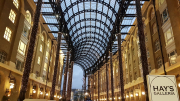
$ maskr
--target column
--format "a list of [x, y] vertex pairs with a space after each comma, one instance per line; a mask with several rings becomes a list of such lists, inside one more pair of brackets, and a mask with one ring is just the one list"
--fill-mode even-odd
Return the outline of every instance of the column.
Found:
[[92, 100], [94, 101], [94, 87], [95, 89], [94, 80], [94, 73], [92, 76]]
[[108, 85], [108, 63], [105, 64], [106, 68], [105, 66], [106, 70], [105, 69], [106, 73], [106, 100], [109, 101], [109, 97], [108, 92], [109, 94]]
[[67, 54], [66, 67], [65, 66], [64, 76], [63, 89], [62, 95], [62, 99], [65, 99], [66, 97], [66, 88], [67, 78], [67, 74], [69, 65], [68, 61], [69, 63], [69, 52], [68, 50]]
[[58, 36], [58, 40], [56, 41], [58, 41], [56, 53], [56, 57], [54, 71], [53, 80], [52, 84], [52, 88], [50, 94], [50, 100], [54, 100], [54, 96], [56, 83], [57, 72], [59, 59], [59, 53], [60, 55], [59, 51], [60, 53], [61, 38], [61, 34], [59, 31]]
[[112, 59], [113, 53], [112, 52], [108, 53], [110, 54], [110, 66], [111, 78], [111, 91], [112, 97], [112, 101], [114, 101], [114, 87], [113, 83], [114, 85], [113, 80], [113, 68]]
[[84, 71], [85, 73], [85, 79], [84, 90], [86, 93], [86, 71]]
[[100, 70], [98, 70], [98, 101], [100, 101], [100, 82], [99, 77], [100, 79]]
[[18, 100], [21, 101], [23, 101], [25, 99], [25, 95], [27, 87], [28, 79], [29, 79], [29, 75], [31, 68], [32, 59], [34, 51], [35, 40], [36, 38], [37, 33], [38, 25], [40, 14], [42, 4], [42, 0], [38, 0], [36, 8], [35, 16], [34, 17], [32, 31], [30, 35], [31, 35], [30, 39], [29, 46], [26, 58], [25, 67], [22, 78], [21, 87], [21, 88]]
[[119, 68], [120, 78], [120, 87], [121, 91], [120, 89], [120, 94], [122, 101], [125, 101], [124, 94], [124, 86], [123, 77], [123, 73], [122, 60], [121, 46], [121, 35], [119, 32], [118, 37], [118, 56], [119, 60], [118, 58], [119, 62], [119, 66], [118, 64]]
[[142, 17], [141, 8], [140, 1], [142, 0], [136, 0], [136, 6], [137, 18], [138, 30], [139, 34], [138, 32], [140, 45], [141, 55], [142, 65], [143, 69], [142, 67], [143, 72], [144, 86], [145, 91], [146, 95], [145, 93], [146, 97], [146, 101], [149, 101], [148, 92], [147, 82], [146, 75], [150, 74], [148, 72], [148, 65], [146, 51], [145, 43], [145, 39], [143, 27]]
[[69, 68], [69, 74], [68, 83], [67, 96], [67, 101], [70, 101], [71, 99], [71, 94], [72, 82], [73, 70], [73, 66], [74, 62], [72, 60], [71, 64], [71, 68]]

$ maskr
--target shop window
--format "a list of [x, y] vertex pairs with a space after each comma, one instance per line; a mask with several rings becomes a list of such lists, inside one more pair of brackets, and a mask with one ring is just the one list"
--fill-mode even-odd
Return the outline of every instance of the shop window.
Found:
[[166, 45], [167, 45], [174, 41], [174, 38], [172, 28], [170, 28], [164, 33], [165, 37]]
[[164, 23], [168, 20], [169, 16], [168, 13], [168, 9], [167, 8], [162, 12], [161, 17], [162, 15], [162, 22]]
[[154, 35], [157, 31], [157, 24], [155, 22], [153, 25], [153, 33]]
[[0, 62], [3, 63], [6, 61], [7, 54], [3, 51], [0, 51]]
[[170, 53], [168, 55], [171, 66], [172, 65], [176, 63], [177, 54], [175, 50]]
[[8, 41], [10, 41], [12, 32], [8, 27], [6, 27], [4, 35], [4, 38]]
[[9, 15], [9, 19], [14, 23], [15, 22], [16, 14], [11, 8], [11, 10]]
[[18, 49], [19, 50], [17, 51], [23, 55], [25, 55], [26, 47], [26, 45], [20, 40]]
[[159, 50], [160, 48], [160, 44], [158, 38], [155, 42], [155, 52]]
[[40, 52], [42, 52], [42, 45], [40, 45]]
[[16, 62], [16, 69], [20, 71], [23, 71], [24, 62], [21, 61], [17, 59]]
[[162, 61], [161, 57], [158, 57], [157, 60], [157, 65], [159, 69], [162, 65]]
[[18, 10], [19, 7], [19, 1], [17, 0], [13, 0], [13, 3]]
[[39, 64], [40, 66], [41, 59], [39, 55], [38, 58], [37, 64]]

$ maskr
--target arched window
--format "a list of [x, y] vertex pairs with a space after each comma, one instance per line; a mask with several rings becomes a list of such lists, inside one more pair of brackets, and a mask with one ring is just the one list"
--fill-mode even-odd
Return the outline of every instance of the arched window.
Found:
[[19, 1], [17, 0], [13, 0], [13, 4], [15, 5], [18, 10], [19, 7]]
[[27, 9], [26, 14], [26, 16], [25, 17], [27, 21], [31, 24], [31, 14]]

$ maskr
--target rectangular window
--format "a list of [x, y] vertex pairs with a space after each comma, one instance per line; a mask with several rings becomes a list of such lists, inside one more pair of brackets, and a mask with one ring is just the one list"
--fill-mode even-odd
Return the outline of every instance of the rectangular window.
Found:
[[23, 71], [23, 67], [24, 63], [19, 60], [16, 60], [16, 69], [20, 71]]
[[38, 56], [38, 60], [37, 63], [40, 64], [41, 60], [40, 56]]
[[147, 58], [150, 58], [150, 54], [148, 48], [147, 51]]
[[177, 54], [175, 50], [170, 53], [168, 55], [171, 66], [172, 65], [176, 63]]
[[155, 52], [159, 50], [160, 48], [159, 40], [157, 39], [155, 42]]
[[6, 27], [4, 35], [4, 38], [8, 41], [10, 41], [12, 32], [8, 27]]
[[44, 71], [48, 70], [47, 69], [47, 63], [44, 63]]
[[26, 38], [28, 38], [29, 31], [27, 27], [28, 26], [24, 26], [23, 32], [23, 36]]
[[167, 45], [174, 41], [174, 38], [172, 28], [170, 28], [163, 34], [165, 34], [165, 38], [166, 44]]
[[18, 49], [19, 50], [17, 51], [23, 55], [25, 55], [26, 47], [26, 45], [20, 40]]
[[13, 0], [13, 4], [16, 6], [17, 10], [19, 6], [19, 1], [17, 0]]
[[11, 10], [9, 15], [9, 19], [14, 23], [15, 22], [16, 14], [13, 10]]
[[145, 42], [148, 42], [148, 38], [146, 32], [145, 35]]
[[162, 20], [163, 24], [167, 21], [169, 17], [168, 13], [168, 9], [167, 8], [162, 12], [161, 17], [162, 15]]
[[3, 63], [7, 60], [6, 59], [7, 54], [5, 52], [1, 51], [0, 52], [0, 62]]
[[162, 61], [161, 57], [158, 57], [157, 60], [158, 70], [162, 65]]
[[48, 57], [49, 53], [47, 51], [46, 53], [46, 59], [48, 59]]
[[40, 52], [42, 52], [42, 45], [40, 45]]

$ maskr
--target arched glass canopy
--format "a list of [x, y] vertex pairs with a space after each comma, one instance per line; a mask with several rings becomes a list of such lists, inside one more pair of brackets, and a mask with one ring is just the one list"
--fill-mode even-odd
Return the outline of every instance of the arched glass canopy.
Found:
[[[73, 58], [74, 63], [82, 67], [84, 71], [92, 72], [97, 70], [97, 67], [104, 62], [111, 45], [112, 49], [112, 52], [115, 53], [117, 52], [117, 39], [115, 35], [117, 33], [122, 33], [122, 39], [124, 39], [133, 23], [135, 19], [136, 15], [135, 2], [132, 0], [43, 0], [42, 10], [41, 11], [46, 23], [43, 24], [48, 24], [49, 28], [50, 28], [51, 32], [54, 36], [56, 38], [60, 28], [60, 24], [63, 23], [63, 28], [62, 32], [65, 33], [63, 37], [61, 48], [66, 55], [68, 45], [73, 53]], [[142, 5], [144, 4], [144, 1], [141, 1]], [[38, 0], [33, 0], [36, 2]]]

